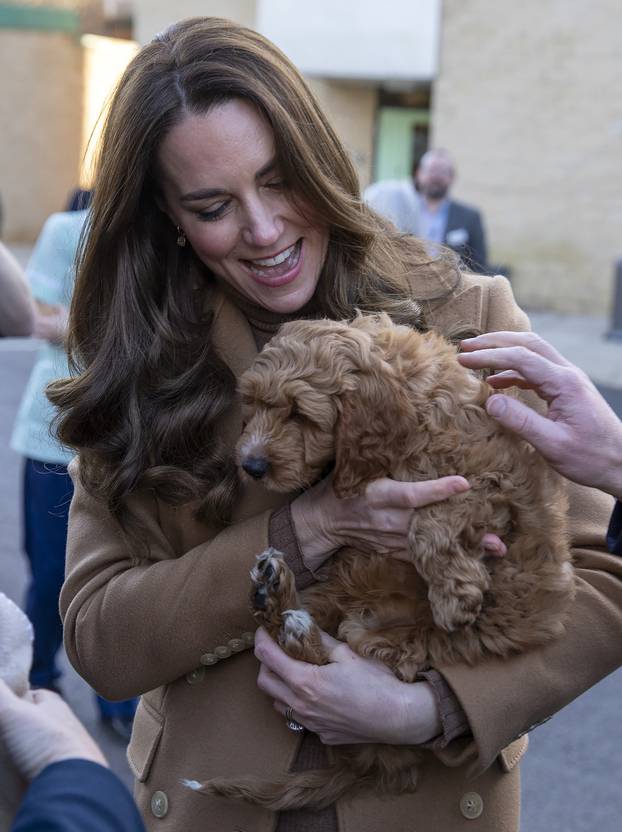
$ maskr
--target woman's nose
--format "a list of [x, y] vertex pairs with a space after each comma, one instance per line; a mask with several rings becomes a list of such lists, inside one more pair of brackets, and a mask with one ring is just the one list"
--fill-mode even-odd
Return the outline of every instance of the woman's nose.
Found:
[[243, 236], [246, 243], [255, 247], [266, 247], [278, 241], [282, 234], [283, 224], [279, 212], [272, 206], [258, 201], [247, 213]]

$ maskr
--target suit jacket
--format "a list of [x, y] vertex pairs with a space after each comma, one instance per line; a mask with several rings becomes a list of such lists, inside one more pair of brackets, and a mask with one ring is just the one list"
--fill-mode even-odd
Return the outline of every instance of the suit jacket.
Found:
[[[231, 525], [224, 528], [197, 521], [189, 507], [171, 508], [148, 492], [135, 493], [131, 503], [145, 524], [149, 555], [129, 550], [105, 507], [88, 495], [77, 481], [70, 514], [66, 582], [60, 595], [67, 653], [79, 673], [104, 696], [121, 699], [142, 693], [127, 758], [137, 779], [135, 795], [149, 830], [196, 832], [273, 832], [277, 818], [273, 813], [249, 805], [195, 794], [181, 786], [181, 778], [198, 779], [246, 773], [268, 778], [288, 769], [296, 757], [301, 738], [287, 729], [283, 719], [256, 686], [258, 664], [250, 648], [256, 626], [248, 606], [249, 572], [256, 554], [268, 546], [268, 523], [272, 510], [294, 496], [271, 494], [254, 483], [243, 490]], [[527, 745], [526, 731], [559, 709], [618, 666], [622, 636], [622, 560], [606, 553], [604, 536], [612, 503], [601, 494], [579, 487], [572, 489], [572, 535], [579, 588], [578, 597], [565, 636], [526, 655], [484, 662], [476, 667], [441, 667], [472, 724], [473, 737], [453, 741], [444, 751], [426, 751], [418, 792], [382, 802], [371, 795], [336, 805], [340, 832], [413, 832], [469, 832], [477, 812], [479, 832], [518, 831], [520, 787], [517, 764]], [[528, 328], [528, 320], [515, 303], [507, 280], [465, 275], [461, 286], [447, 298], [425, 303], [429, 321], [443, 332], [465, 322], [485, 330]], [[248, 324], [236, 307], [222, 297], [215, 308], [214, 340], [237, 376], [249, 366], [258, 351]], [[438, 297], [450, 288], [431, 271], [417, 287], [417, 297]], [[232, 444], [242, 428], [238, 404], [223, 422], [223, 433]]]
[[611, 518], [607, 535], [607, 540], [610, 551], [617, 555], [622, 555], [622, 502], [617, 501]]
[[486, 243], [483, 225], [480, 213], [477, 209], [463, 203], [450, 200], [444, 242], [458, 254], [469, 269], [474, 272], [486, 274], [488, 268]]
[[144, 832], [144, 826], [132, 797], [118, 778], [108, 769], [93, 762], [81, 759], [71, 759], [49, 765], [30, 784], [10, 832], [40, 832], [45, 829], [60, 832]]

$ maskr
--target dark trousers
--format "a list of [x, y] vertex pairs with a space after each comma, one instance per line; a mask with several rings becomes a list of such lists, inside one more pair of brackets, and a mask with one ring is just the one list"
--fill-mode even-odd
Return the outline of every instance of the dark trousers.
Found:
[[[30, 564], [31, 580], [26, 595], [25, 610], [34, 628], [33, 662], [30, 675], [31, 685], [38, 687], [53, 687], [60, 674], [57, 664], [57, 655], [62, 643], [62, 624], [59, 613], [59, 594], [64, 578], [68, 517], [73, 488], [66, 466], [26, 459], [24, 471], [23, 509], [24, 527], [24, 548]], [[135, 708], [135, 700], [111, 703], [98, 697], [99, 711], [103, 717], [121, 716], [130, 718]]]

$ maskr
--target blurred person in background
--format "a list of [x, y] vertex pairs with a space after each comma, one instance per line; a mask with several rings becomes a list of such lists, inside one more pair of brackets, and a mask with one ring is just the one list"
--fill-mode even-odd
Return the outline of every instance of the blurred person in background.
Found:
[[[31, 575], [25, 601], [25, 610], [34, 627], [34, 651], [30, 682], [33, 687], [57, 690], [60, 672], [56, 659], [62, 642], [62, 624], [59, 613], [59, 594], [64, 578], [68, 515], [73, 489], [67, 466], [73, 455], [72, 451], [62, 446], [53, 436], [51, 428], [55, 413], [44, 392], [50, 382], [69, 373], [64, 346], [68, 314], [75, 274], [74, 262], [88, 211], [84, 208], [51, 215], [47, 220], [35, 245], [26, 270], [35, 304], [33, 335], [43, 341], [25, 389], [16, 417], [10, 446], [24, 457], [23, 492], [23, 546], [29, 562]], [[125, 741], [129, 740], [136, 703], [135, 699], [112, 703], [98, 695], [97, 704], [100, 718]], [[84, 192], [79, 199], [85, 204]]]
[[475, 207], [450, 199], [450, 191], [455, 178], [455, 170], [453, 162], [446, 150], [428, 150], [416, 164], [410, 179], [375, 182], [364, 191], [364, 198], [373, 208], [390, 219], [399, 230], [419, 236], [433, 244], [446, 245], [457, 253], [466, 267], [475, 273], [486, 274], [488, 270], [488, 262], [485, 235], [481, 214]]
[[0, 242], [0, 337], [21, 336], [27, 336], [32, 333], [35, 317], [35, 310], [29, 288], [21, 267], [18, 262], [5, 245]]
[[0, 678], [0, 745], [28, 787], [9, 832], [40, 832], [47, 830], [62, 832], [143, 832], [144, 827], [132, 798], [125, 786], [109, 769], [104, 755], [77, 718], [57, 694], [47, 690], [34, 690], [30, 696], [18, 697]]

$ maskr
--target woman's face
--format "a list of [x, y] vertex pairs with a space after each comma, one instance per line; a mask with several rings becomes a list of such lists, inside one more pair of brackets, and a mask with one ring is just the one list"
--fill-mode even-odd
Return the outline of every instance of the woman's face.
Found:
[[328, 244], [328, 228], [301, 213], [290, 199], [276, 161], [273, 132], [267, 121], [253, 105], [241, 99], [233, 99], [213, 108], [203, 115], [191, 114], [169, 132], [160, 149], [159, 160], [166, 211], [173, 222], [182, 228], [198, 257], [214, 274], [260, 306], [278, 313], [296, 312], [310, 300], [318, 283]]

